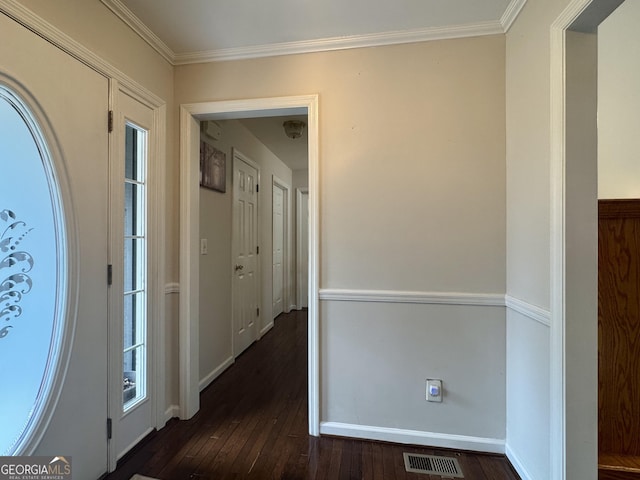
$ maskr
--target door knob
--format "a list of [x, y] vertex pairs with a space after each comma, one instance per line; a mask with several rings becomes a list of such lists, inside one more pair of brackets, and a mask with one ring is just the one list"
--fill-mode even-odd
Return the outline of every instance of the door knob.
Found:
[[236, 264], [235, 267], [235, 271], [238, 271], [243, 269], [244, 268], [243, 265], [240, 265]]

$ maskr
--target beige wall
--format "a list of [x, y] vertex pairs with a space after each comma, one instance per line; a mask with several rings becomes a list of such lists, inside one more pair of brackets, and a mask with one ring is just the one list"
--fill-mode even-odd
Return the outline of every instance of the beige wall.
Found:
[[326, 287], [501, 292], [505, 287], [504, 126], [504, 38], [497, 36], [479, 38], [220, 63], [176, 67], [176, 102], [181, 103], [223, 99], [280, 96], [313, 93], [320, 94], [321, 244], [321, 286]]
[[[436, 292], [503, 293], [505, 289], [505, 211], [504, 36], [487, 37], [176, 67], [176, 104], [204, 101], [319, 93], [320, 145], [320, 271], [322, 288]], [[386, 304], [321, 302], [322, 422], [391, 428], [504, 440], [505, 416], [504, 308]], [[432, 375], [442, 375], [449, 392], [443, 405], [426, 404], [424, 379]], [[376, 381], [371, 383], [370, 356], [376, 357]], [[387, 393], [364, 395], [376, 385]], [[425, 342], [406, 342], [410, 338], [423, 338]], [[482, 386], [473, 380], [482, 377]], [[360, 415], [365, 404], [367, 415]]]
[[609, 17], [598, 28], [598, 83], [598, 117], [599, 121], [598, 136], [598, 198], [640, 198], [640, 109], [640, 55], [640, 36], [637, 31], [637, 26], [640, 19], [640, 2], [626, 1]]

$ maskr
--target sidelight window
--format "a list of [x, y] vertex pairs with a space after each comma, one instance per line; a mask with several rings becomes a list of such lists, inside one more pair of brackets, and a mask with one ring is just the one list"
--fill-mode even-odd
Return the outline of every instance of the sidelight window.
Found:
[[125, 129], [125, 178], [124, 193], [125, 197], [124, 226], [124, 318], [123, 383], [123, 406], [124, 412], [146, 398], [147, 372], [147, 274], [146, 253], [147, 245], [146, 192], [147, 131], [127, 122]]

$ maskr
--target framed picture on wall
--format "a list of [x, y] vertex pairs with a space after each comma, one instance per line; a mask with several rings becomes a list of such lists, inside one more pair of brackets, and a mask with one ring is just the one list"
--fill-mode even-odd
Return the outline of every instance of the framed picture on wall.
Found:
[[226, 190], [226, 153], [216, 149], [213, 145], [201, 140], [200, 145], [200, 186], [224, 193]]

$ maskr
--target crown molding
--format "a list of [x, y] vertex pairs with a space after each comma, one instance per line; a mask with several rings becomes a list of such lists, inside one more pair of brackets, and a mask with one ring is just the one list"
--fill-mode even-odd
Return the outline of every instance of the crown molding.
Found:
[[503, 29], [503, 33], [507, 33], [525, 5], [528, 0], [511, 0], [511, 1], [507, 8], [503, 14], [500, 21]]
[[176, 53], [154, 33], [127, 7], [119, 0], [99, 0], [172, 65], [180, 65], [226, 61], [341, 50], [412, 43], [500, 34], [507, 32], [528, 0], [512, 0], [499, 21], [400, 31], [384, 32], [380, 33], [326, 38], [320, 39], [238, 47], [186, 53]]
[[429, 41], [480, 36], [499, 34], [503, 34], [504, 30], [500, 22], [484, 22], [482, 23], [401, 31], [310, 40], [212, 50], [208, 51], [175, 55], [174, 65], [178, 65], [247, 59], [340, 50], [422, 42]]
[[172, 64], [175, 64], [175, 59], [176, 55], [169, 46], [165, 43], [150, 29], [127, 7], [119, 0], [99, 0], [146, 42], [167, 61]]

